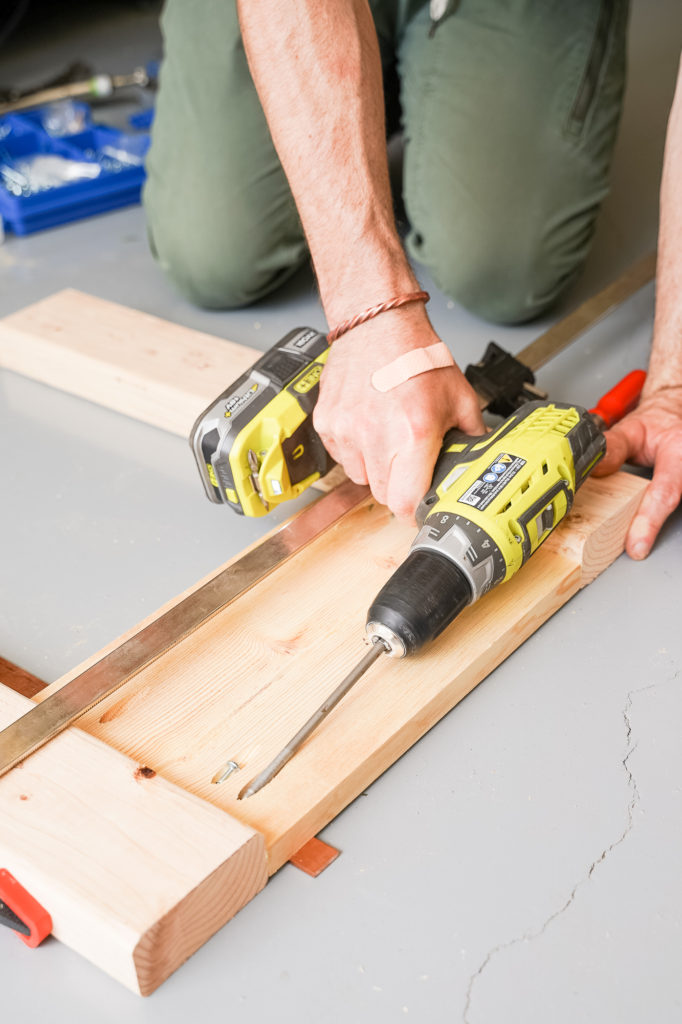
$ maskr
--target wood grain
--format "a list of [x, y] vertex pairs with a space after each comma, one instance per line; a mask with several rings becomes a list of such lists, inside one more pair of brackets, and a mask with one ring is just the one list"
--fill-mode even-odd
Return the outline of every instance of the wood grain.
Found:
[[[413, 528], [394, 519], [385, 508], [369, 503], [344, 518], [338, 525], [144, 671], [81, 720], [83, 728], [129, 756], [147, 764], [176, 785], [229, 812], [266, 837], [270, 872], [274, 872], [590, 579], [609, 564], [622, 549], [626, 527], [640, 499], [646, 482], [625, 473], [601, 481], [589, 480], [579, 493], [574, 512], [516, 577], [467, 610], [432, 646], [413, 659], [379, 661], [275, 780], [257, 795], [241, 803], [235, 797], [246, 781], [263, 768], [365, 651], [362, 639], [365, 615], [371, 599], [405, 554], [413, 537]], [[228, 758], [243, 766], [222, 785], [211, 785], [210, 778]], [[49, 693], [73, 676], [72, 672], [44, 692]]]
[[[148, 993], [262, 887], [268, 874], [279, 868], [564, 603], [617, 557], [646, 482], [623, 473], [585, 484], [569, 517], [517, 577], [465, 611], [437, 642], [414, 659], [379, 661], [272, 783], [247, 802], [236, 798], [244, 783], [264, 767], [365, 651], [362, 638], [367, 605], [409, 549], [414, 530], [369, 501], [87, 714], [70, 729], [0, 780], [0, 861], [48, 908], [55, 922], [55, 934], [137, 992]], [[207, 402], [255, 361], [256, 352], [69, 289], [0, 321], [0, 365], [184, 436]], [[17, 717], [30, 703], [0, 684], [0, 727]], [[223, 785], [211, 785], [213, 773], [230, 758], [242, 766]], [[38, 701], [85, 668], [84, 664], [35, 696]]]
[[0, 366], [187, 438], [197, 416], [231, 382], [251, 366], [261, 353], [254, 349], [165, 321], [160, 318], [88, 295], [70, 288], [48, 297], [0, 320]]
[[[0, 861], [52, 914], [54, 935], [137, 993], [148, 994], [227, 921], [264, 885], [267, 877], [263, 838], [251, 829], [77, 729], [69, 729], [0, 780]], [[7, 725], [31, 706], [31, 702], [0, 684], [0, 727]]]
[[[68, 288], [0, 320], [0, 366], [7, 369], [186, 438], [199, 414], [225, 389], [263, 354], [258, 350], [160, 319], [151, 315]], [[339, 466], [313, 485], [316, 490], [327, 491], [347, 478]]]

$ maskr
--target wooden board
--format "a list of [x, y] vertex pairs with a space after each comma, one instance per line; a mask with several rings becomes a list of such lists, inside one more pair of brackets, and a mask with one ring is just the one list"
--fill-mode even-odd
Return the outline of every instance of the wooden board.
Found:
[[0, 320], [0, 366], [187, 438], [197, 416], [232, 381], [249, 368], [262, 352], [219, 338], [68, 288]]
[[[75, 728], [71, 728], [0, 780], [0, 861], [52, 914], [54, 935], [140, 995], [151, 992], [262, 888], [267, 878], [263, 841], [261, 835]], [[8, 724], [29, 708], [32, 702], [0, 684], [0, 727]]]
[[[620, 554], [627, 527], [646, 482], [630, 475], [619, 474], [604, 480], [586, 482], [578, 496], [574, 512], [517, 577], [462, 614], [440, 639], [415, 659], [383, 660], [375, 665], [271, 785], [247, 801], [237, 801], [237, 792], [275, 755], [365, 650], [362, 639], [366, 609], [375, 593], [404, 556], [413, 538], [413, 529], [393, 518], [385, 508], [368, 502], [345, 519], [81, 719], [82, 727], [114, 748], [154, 768], [162, 777], [244, 822], [266, 838], [269, 870], [272, 874], [578, 590]], [[243, 767], [221, 785], [210, 784], [216, 769], [231, 758]], [[45, 696], [73, 676], [81, 667], [43, 691]]]
[[[179, 325], [142, 312], [68, 288], [0, 320], [0, 366], [188, 439], [196, 418], [218, 394], [243, 373], [263, 354], [258, 350]], [[346, 478], [339, 465], [312, 486], [326, 492]]]
[[[462, 614], [438, 641], [414, 660], [378, 662], [270, 786], [246, 802], [236, 801], [238, 790], [268, 762], [364, 652], [362, 627], [370, 600], [408, 550], [414, 531], [371, 502], [360, 508], [82, 718], [83, 730], [73, 728], [0, 780], [0, 860], [53, 914], [56, 935], [137, 991], [149, 992], [262, 886], [267, 872], [273, 873], [577, 591], [617, 557], [646, 482], [619, 474], [583, 486], [572, 514], [517, 577]], [[252, 364], [257, 352], [68, 290], [0, 321], [0, 365], [185, 436], [195, 418], [220, 388]], [[0, 686], [0, 724], [10, 722], [28, 704], [25, 699]], [[222, 785], [211, 785], [212, 774], [229, 758], [243, 766]], [[81, 666], [34, 698], [39, 700], [81, 670]]]

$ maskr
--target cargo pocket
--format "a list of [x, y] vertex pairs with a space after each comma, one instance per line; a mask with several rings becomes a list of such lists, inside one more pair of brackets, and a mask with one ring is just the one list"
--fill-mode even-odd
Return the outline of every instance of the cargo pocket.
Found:
[[580, 136], [594, 101], [606, 62], [609, 51], [616, 11], [620, 0], [601, 0], [600, 7], [587, 63], [565, 125], [565, 132], [574, 137]]
[[449, 16], [456, 12], [460, 4], [460, 0], [430, 0], [429, 7], [429, 16], [430, 22], [428, 35], [430, 39], [433, 37], [439, 25]]

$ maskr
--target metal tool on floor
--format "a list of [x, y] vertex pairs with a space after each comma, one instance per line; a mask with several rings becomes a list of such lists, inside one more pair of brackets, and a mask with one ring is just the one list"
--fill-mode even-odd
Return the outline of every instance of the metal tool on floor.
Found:
[[[0, 732], [0, 777], [183, 639], [362, 502], [369, 494], [368, 488], [347, 481], [296, 516], [256, 548], [248, 551], [219, 574], [73, 679]], [[654, 255], [646, 258], [519, 354], [528, 364], [536, 368], [650, 280], [654, 272]], [[309, 356], [305, 367], [298, 366], [291, 377], [279, 371], [286, 384], [273, 386], [272, 400], [298, 401], [297, 396], [308, 396], [299, 407], [299, 425], [311, 414], [306, 403], [314, 401], [322, 366], [321, 358]], [[196, 453], [204, 455], [212, 450], [225, 463], [232, 440], [210, 437], [209, 417], [201, 417], [192, 435]], [[225, 395], [238, 393], [236, 406], [222, 412], [248, 413], [242, 424], [253, 419], [254, 406], [249, 411], [249, 388], [269, 384], [262, 365], [246, 391], [238, 381]], [[263, 466], [260, 454], [252, 448], [258, 459], [258, 480], [246, 483], [255, 470], [248, 463], [248, 444], [242, 446], [246, 463], [243, 482], [244, 492], [253, 503], [257, 484], [262, 484]], [[215, 487], [210, 479], [211, 459], [202, 459], [202, 471], [208, 478], [207, 494], [216, 502], [224, 502], [222, 477], [216, 472], [222, 487]], [[284, 497], [291, 497], [291, 478], [287, 470], [282, 476]], [[285, 442], [293, 435], [284, 431], [272, 443], [282, 447], [284, 465]], [[321, 467], [304, 477], [306, 487], [321, 475]], [[296, 460], [298, 444], [291, 446], [291, 458]], [[202, 444], [200, 422], [207, 428]], [[481, 397], [482, 408], [488, 404], [488, 398]]]
[[146, 65], [135, 68], [132, 72], [124, 74], [97, 73], [78, 81], [61, 82], [16, 97], [0, 103], [0, 115], [31, 109], [42, 105], [70, 99], [82, 99], [101, 100], [110, 98], [113, 94], [130, 87], [138, 87], [147, 88], [155, 86], [158, 72], [158, 62], [152, 61]]

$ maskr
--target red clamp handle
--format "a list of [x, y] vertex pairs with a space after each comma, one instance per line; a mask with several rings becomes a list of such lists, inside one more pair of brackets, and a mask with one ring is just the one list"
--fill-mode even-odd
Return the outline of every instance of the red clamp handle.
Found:
[[605, 427], [609, 428], [637, 406], [646, 377], [646, 372], [642, 370], [634, 370], [629, 373], [617, 384], [599, 400], [597, 406], [589, 411], [594, 415], [598, 416], [603, 422]]
[[31, 948], [37, 947], [52, 930], [52, 920], [49, 914], [13, 876], [5, 869], [0, 869], [0, 899], [30, 930], [30, 935], [24, 935], [17, 932], [22, 941]]

